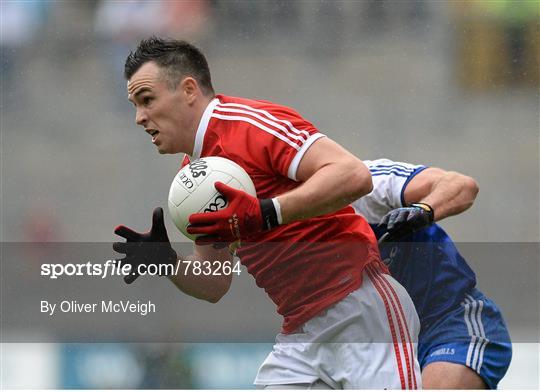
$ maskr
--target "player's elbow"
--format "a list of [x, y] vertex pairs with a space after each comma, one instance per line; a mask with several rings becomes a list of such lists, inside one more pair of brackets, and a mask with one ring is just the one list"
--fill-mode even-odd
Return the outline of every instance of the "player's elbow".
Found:
[[214, 304], [219, 302], [225, 295], [228, 291], [231, 283], [231, 279], [221, 279], [214, 284], [212, 288], [208, 291], [203, 299], [209, 302]]
[[351, 193], [351, 199], [355, 200], [372, 192], [373, 188], [373, 184], [371, 175], [369, 170], [360, 160], [352, 162], [350, 167], [349, 172], [352, 178], [350, 178], [349, 183], [352, 187]]
[[479, 186], [475, 179], [469, 176], [456, 172], [448, 172], [447, 174], [452, 182], [459, 185], [460, 199], [462, 202], [462, 210], [466, 210], [472, 206], [476, 198], [479, 191]]
[[470, 190], [470, 192], [474, 195], [475, 199], [479, 192], [479, 185], [477, 181], [473, 178], [471, 177], [467, 177], [468, 186]]
[[219, 292], [213, 291], [210, 293], [205, 293], [205, 295], [200, 297], [200, 299], [202, 299], [213, 304], [217, 303], [223, 298], [227, 291]]
[[223, 297], [225, 293], [221, 294], [223, 295], [216, 295], [210, 296], [204, 299], [206, 300], [206, 301], [211, 303], [214, 304], [219, 302]]
[[463, 187], [469, 196], [470, 201], [471, 205], [473, 204], [479, 192], [479, 186], [477, 182], [474, 178], [467, 176], [463, 175], [462, 181], [463, 183]]

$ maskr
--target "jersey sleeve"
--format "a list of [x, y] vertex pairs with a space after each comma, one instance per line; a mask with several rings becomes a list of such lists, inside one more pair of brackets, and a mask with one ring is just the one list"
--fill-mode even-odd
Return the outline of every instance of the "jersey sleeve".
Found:
[[297, 172], [301, 160], [311, 145], [317, 140], [325, 136], [321, 133], [310, 123], [291, 110], [291, 112], [275, 113], [276, 124], [281, 126], [277, 130], [272, 141], [268, 146], [267, 151], [274, 170], [292, 180], [297, 181]]
[[373, 186], [373, 191], [369, 194], [359, 199], [352, 204], [356, 211], [362, 215], [372, 224], [377, 224], [390, 210], [404, 206], [404, 191], [408, 183], [419, 173], [426, 168], [426, 166], [394, 161], [387, 159], [379, 159], [371, 161], [364, 161], [372, 176]]
[[252, 151], [258, 151], [259, 143], [263, 144], [265, 159], [273, 172], [287, 177], [297, 182], [297, 171], [301, 160], [311, 145], [320, 138], [325, 137], [325, 135], [319, 132], [315, 126], [303, 118], [295, 110], [285, 107], [279, 106], [263, 110], [259, 110], [249, 119], [250, 123], [256, 130], [251, 134], [252, 148], [248, 147]]
[[204, 138], [204, 145], [213, 145], [212, 155], [224, 151], [235, 161], [243, 161], [247, 166], [251, 165], [270, 174], [286, 177], [297, 182], [297, 171], [301, 160], [306, 152], [315, 141], [325, 136], [318, 131], [316, 127], [291, 108], [265, 101], [245, 100], [232, 97], [218, 96], [221, 100], [216, 106], [211, 116], [207, 134]]

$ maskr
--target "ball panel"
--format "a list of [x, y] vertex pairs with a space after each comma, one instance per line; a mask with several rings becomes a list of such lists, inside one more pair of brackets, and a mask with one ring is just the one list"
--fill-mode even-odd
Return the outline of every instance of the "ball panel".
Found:
[[226, 199], [215, 189], [215, 182], [220, 181], [232, 187], [243, 190], [256, 197], [256, 190], [250, 177], [241, 166], [225, 158], [219, 157], [205, 157], [190, 164], [181, 169], [171, 184], [168, 203], [170, 215], [177, 228], [187, 237], [193, 240], [197, 237], [186, 232], [189, 221], [189, 217], [192, 213], [217, 211], [227, 207]]
[[231, 178], [228, 183], [225, 183], [229, 186], [233, 188], [240, 189], [245, 191], [245, 189], [243, 185], [235, 178]]
[[175, 177], [175, 180], [172, 182], [170, 190], [168, 199], [170, 203], [171, 203], [175, 206], [179, 206], [191, 193], [183, 186], [178, 182]]
[[[256, 191], [252, 181], [248, 174], [242, 169], [243, 172], [239, 172], [236, 167], [229, 171], [224, 170], [220, 167], [214, 171], [219, 172], [226, 174], [228, 173], [229, 177], [236, 180], [235, 185], [229, 185], [235, 188], [240, 189], [253, 196], [256, 196]], [[229, 183], [224, 182], [227, 184]]]
[[220, 195], [215, 186], [215, 182], [222, 182], [226, 184], [233, 178], [228, 174], [223, 172], [217, 171], [212, 171], [211, 174], [206, 177], [205, 181], [202, 185], [198, 187], [196, 192], [194, 193], [194, 197], [196, 194], [196, 202], [199, 208], [190, 209], [190, 211], [199, 212], [203, 212], [208, 205], [214, 201], [216, 195]]

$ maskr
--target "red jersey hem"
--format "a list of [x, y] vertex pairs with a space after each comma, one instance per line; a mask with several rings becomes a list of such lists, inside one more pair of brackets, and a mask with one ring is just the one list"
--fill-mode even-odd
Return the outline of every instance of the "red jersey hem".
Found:
[[310, 311], [305, 313], [297, 322], [291, 323], [282, 326], [281, 334], [292, 334], [301, 326], [305, 323], [310, 320], [329, 307], [335, 304], [357, 289], [361, 287], [363, 282], [362, 275], [365, 268], [369, 265], [375, 264], [375, 267], [384, 273], [388, 273], [385, 265], [378, 258], [370, 261], [363, 266], [361, 270], [359, 279], [355, 280], [349, 285], [346, 286], [336, 294], [326, 301], [320, 303], [313, 307]]

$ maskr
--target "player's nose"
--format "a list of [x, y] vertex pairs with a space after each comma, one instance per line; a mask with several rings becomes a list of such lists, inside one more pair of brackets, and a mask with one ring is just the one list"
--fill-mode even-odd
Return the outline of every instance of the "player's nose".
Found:
[[148, 120], [147, 116], [145, 112], [141, 110], [137, 110], [136, 115], [136, 124], [138, 125], [145, 126]]

